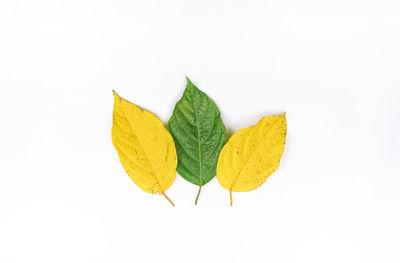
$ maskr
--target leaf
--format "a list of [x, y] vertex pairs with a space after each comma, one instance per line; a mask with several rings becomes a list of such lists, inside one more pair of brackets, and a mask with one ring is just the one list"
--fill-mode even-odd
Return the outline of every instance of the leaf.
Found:
[[196, 199], [195, 204], [197, 204], [198, 199], [202, 186], [208, 183], [216, 174], [216, 167], [219, 154], [226, 141], [226, 131], [218, 109], [214, 102], [203, 92], [201, 91], [187, 78], [187, 85], [182, 97], [176, 104], [172, 115], [168, 123], [167, 128], [170, 132], [175, 142], [178, 158], [178, 164], [177, 171], [183, 178], [192, 183], [199, 186], [199, 190]]
[[217, 168], [217, 178], [222, 187], [230, 191], [230, 203], [232, 206], [232, 191], [240, 192], [253, 190], [260, 186], [279, 166], [281, 157], [284, 150], [287, 126], [286, 121], [285, 114], [278, 116], [268, 116], [263, 118], [254, 126], [242, 129], [232, 136], [223, 148], [219, 157]]
[[153, 113], [142, 110], [136, 105], [125, 100], [118, 96], [116, 92], [113, 92], [115, 100], [114, 105], [112, 135], [112, 141], [118, 153], [121, 163], [125, 170], [136, 185], [146, 192], [155, 194], [156, 193], [164, 195], [167, 200], [174, 206], [173, 202], [165, 195], [165, 191], [170, 187], [174, 180], [176, 175], [177, 157], [173, 139], [162, 123]]

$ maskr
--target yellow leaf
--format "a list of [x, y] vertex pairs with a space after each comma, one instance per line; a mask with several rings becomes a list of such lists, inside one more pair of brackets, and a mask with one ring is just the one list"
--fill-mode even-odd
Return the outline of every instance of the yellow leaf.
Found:
[[173, 206], [175, 204], [165, 195], [165, 191], [170, 187], [174, 180], [176, 175], [177, 157], [174, 143], [172, 137], [163, 124], [153, 113], [143, 110], [134, 104], [127, 101], [118, 96], [114, 91], [114, 105], [112, 135], [112, 140], [118, 154], [123, 167], [135, 184], [148, 193], [156, 193], [164, 195]]
[[253, 190], [260, 186], [278, 167], [280, 163], [280, 159], [283, 153], [284, 149], [287, 128], [285, 114], [278, 116], [268, 116], [263, 118], [254, 126], [242, 129], [232, 136], [222, 150], [219, 157], [217, 167], [217, 178], [222, 187], [230, 191], [230, 203], [232, 206], [232, 191], [240, 192]]

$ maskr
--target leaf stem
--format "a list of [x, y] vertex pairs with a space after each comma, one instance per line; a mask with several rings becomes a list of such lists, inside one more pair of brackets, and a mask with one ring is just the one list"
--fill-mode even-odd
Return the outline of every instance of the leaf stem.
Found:
[[195, 201], [195, 205], [197, 205], [197, 203], [201, 190], [201, 185], [200, 185], [197, 196]]
[[171, 206], [176, 206], [174, 204], [162, 190], [162, 195], [164, 195], [164, 197], [173, 205]]
[[232, 190], [230, 190], [230, 206], [232, 206]]

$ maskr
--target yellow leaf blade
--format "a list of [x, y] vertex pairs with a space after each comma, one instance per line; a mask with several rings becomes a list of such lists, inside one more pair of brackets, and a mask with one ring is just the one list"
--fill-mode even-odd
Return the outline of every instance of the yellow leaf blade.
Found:
[[177, 157], [174, 143], [171, 135], [165, 128], [161, 121], [152, 113], [141, 109], [134, 104], [123, 99], [114, 91], [114, 105], [112, 135], [112, 141], [118, 153], [121, 163], [125, 170], [136, 185], [146, 192], [163, 194], [170, 187], [174, 180], [176, 175]]
[[240, 192], [253, 190], [260, 186], [279, 166], [281, 157], [283, 153], [285, 143], [287, 126], [286, 121], [285, 114], [278, 116], [268, 116], [263, 118], [254, 126], [242, 129], [232, 136], [222, 150], [219, 157], [217, 167], [217, 178], [222, 187], [230, 191]]

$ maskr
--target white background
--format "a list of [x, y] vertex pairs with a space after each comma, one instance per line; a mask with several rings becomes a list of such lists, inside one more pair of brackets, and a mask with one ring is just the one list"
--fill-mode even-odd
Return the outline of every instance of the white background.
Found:
[[[97, 262], [275, 262], [400, 262], [400, 105], [400, 3], [396, 0], [336, 0], [222, 1], [218, 0], [118, 1], [79, 0], [57, 1], [1, 0], [0, 9], [0, 262]], [[251, 192], [234, 193], [234, 206], [229, 208], [229, 193], [214, 179], [204, 187], [197, 206], [193, 204], [198, 188], [178, 176], [167, 193], [177, 206], [173, 208], [163, 197], [142, 192], [126, 175], [111, 142], [113, 88], [125, 98], [153, 112], [166, 124], [186, 84], [185, 75], [210, 96], [220, 108], [226, 126], [231, 134], [241, 128], [253, 125], [264, 115], [287, 113], [288, 129], [287, 143], [280, 167], [261, 187]]]

